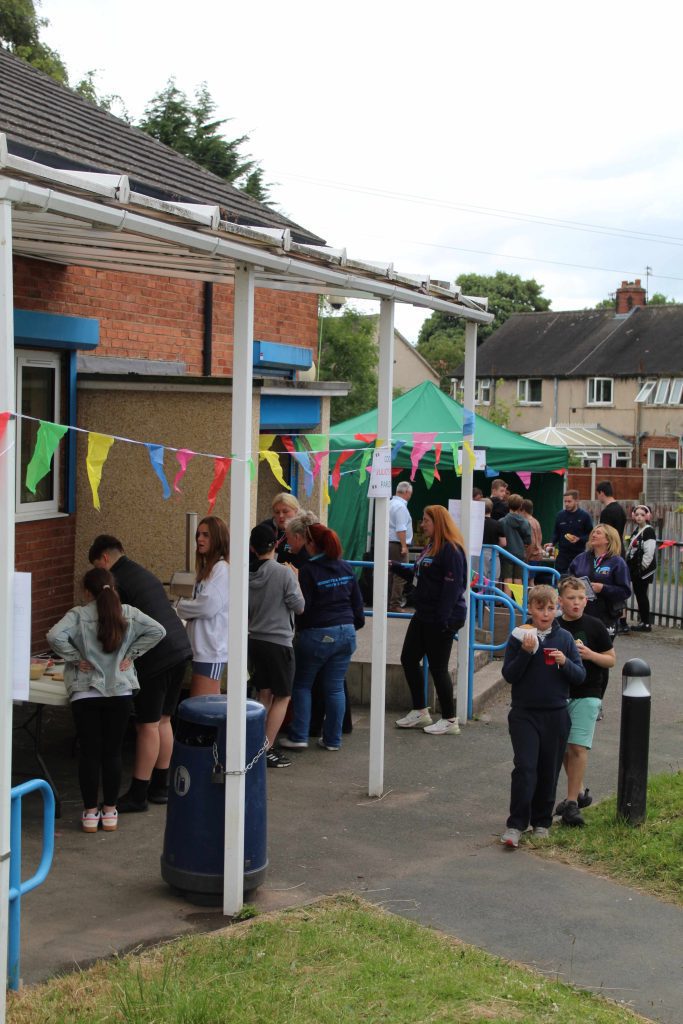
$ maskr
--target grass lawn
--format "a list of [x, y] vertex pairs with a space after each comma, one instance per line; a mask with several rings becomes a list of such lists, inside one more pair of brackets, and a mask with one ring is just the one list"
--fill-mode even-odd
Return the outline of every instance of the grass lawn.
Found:
[[339, 896], [307, 907], [265, 916], [210, 935], [186, 937], [134, 956], [99, 963], [83, 973], [69, 975], [9, 997], [8, 1024], [92, 1024], [104, 1022], [132, 1024], [324, 1024], [461, 1022], [465, 1024], [633, 1024], [641, 1019], [622, 1007], [541, 976], [404, 919], [388, 914], [351, 896]]
[[585, 828], [553, 827], [550, 840], [528, 840], [529, 844], [546, 855], [585, 866], [654, 895], [683, 905], [683, 772], [677, 771], [651, 777], [648, 781], [647, 818], [643, 825], [635, 828], [616, 819], [616, 796], [582, 811], [586, 821]]

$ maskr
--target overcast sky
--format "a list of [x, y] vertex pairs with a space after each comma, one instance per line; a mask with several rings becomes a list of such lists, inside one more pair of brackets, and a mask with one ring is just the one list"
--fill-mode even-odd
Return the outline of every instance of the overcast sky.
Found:
[[[217, 104], [217, 116], [232, 118], [227, 135], [250, 135], [249, 150], [261, 163], [281, 211], [355, 257], [391, 261], [398, 269], [453, 281], [460, 273], [505, 271], [537, 279], [555, 310], [586, 308], [615, 291], [622, 279], [646, 278], [646, 267], [651, 267], [650, 289], [683, 300], [683, 143], [680, 82], [681, 8], [661, 0], [578, 2], [471, 3], [352, 0], [333, 5], [322, 2], [255, 3], [173, 0], [43, 0], [39, 13], [51, 21], [41, 37], [65, 59], [73, 83], [94, 68], [101, 93], [120, 93], [135, 120], [171, 75], [189, 94], [204, 80]], [[425, 313], [398, 307], [396, 325], [414, 342]]]

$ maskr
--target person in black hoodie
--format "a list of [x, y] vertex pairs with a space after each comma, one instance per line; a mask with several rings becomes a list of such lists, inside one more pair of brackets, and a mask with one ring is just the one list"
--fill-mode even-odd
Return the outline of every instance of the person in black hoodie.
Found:
[[[405, 566], [398, 562], [390, 562], [392, 570], [407, 579], [413, 579], [415, 612], [408, 626], [401, 654], [401, 661], [412, 698], [413, 710], [395, 723], [398, 728], [421, 728], [430, 735], [458, 734], [459, 730], [453, 699], [453, 686], [448, 667], [454, 636], [466, 621], [468, 577], [463, 537], [447, 510], [439, 504], [425, 507], [421, 527], [429, 541], [412, 566]], [[421, 661], [426, 654], [443, 717], [434, 724], [425, 703], [425, 690]]]
[[541, 585], [529, 590], [528, 607], [531, 623], [514, 629], [507, 643], [502, 672], [503, 677], [511, 686], [512, 699], [508, 722], [514, 754], [514, 766], [511, 779], [510, 811], [501, 841], [507, 848], [517, 848], [522, 834], [530, 823], [537, 838], [545, 838], [552, 823], [557, 784], [571, 726], [567, 705], [572, 685], [579, 685], [585, 680], [586, 672], [573, 638], [556, 620], [557, 593], [551, 586]]
[[92, 543], [88, 556], [92, 566], [112, 571], [122, 603], [136, 607], [165, 627], [166, 635], [153, 649], [137, 660], [136, 667], [140, 689], [134, 698], [137, 733], [135, 760], [130, 790], [119, 798], [117, 806], [120, 813], [147, 811], [149, 802], [164, 804], [168, 798], [168, 774], [173, 744], [171, 717], [175, 711], [186, 669], [192, 658], [192, 648], [183, 625], [170, 602], [162, 583], [153, 573], [126, 556], [121, 541], [110, 535], [98, 535]]

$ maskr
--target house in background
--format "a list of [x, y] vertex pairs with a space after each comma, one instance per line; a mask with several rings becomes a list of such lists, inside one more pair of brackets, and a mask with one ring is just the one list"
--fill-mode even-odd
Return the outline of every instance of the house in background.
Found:
[[[647, 305], [645, 290], [638, 279], [617, 288], [615, 309], [514, 314], [478, 348], [475, 404], [480, 415], [503, 403], [509, 410], [509, 428], [539, 439], [549, 430], [581, 457], [583, 465], [678, 470], [682, 467], [681, 448], [683, 429], [683, 305]], [[454, 372], [454, 394], [462, 388], [462, 366]], [[572, 432], [580, 432], [572, 444], [568, 438]]]
[[[193, 459], [179, 493], [164, 502], [144, 442], [229, 455], [232, 394], [234, 288], [231, 281], [195, 279], [170, 256], [149, 250], [150, 273], [140, 273], [121, 231], [118, 262], [103, 254], [115, 232], [102, 232], [101, 253], [95, 231], [85, 246], [69, 236], [56, 216], [37, 238], [16, 214], [13, 269], [17, 434], [16, 569], [32, 573], [34, 647], [44, 645], [45, 630], [74, 602], [74, 581], [87, 566], [87, 550], [94, 535], [104, 531], [121, 537], [128, 552], [166, 580], [184, 564], [185, 511], [205, 513], [213, 471], [212, 459]], [[278, 245], [318, 246], [323, 240], [135, 128], [105, 112], [0, 48], [0, 172], [49, 188], [57, 186], [78, 195], [79, 182], [119, 209], [143, 210], [170, 223], [183, 218], [209, 233], [226, 224], [238, 225], [243, 235], [253, 228], [272, 235]], [[258, 450], [260, 433], [326, 432], [329, 424], [329, 397], [346, 392], [346, 387], [303, 379], [318, 343], [318, 295], [263, 287], [255, 289], [252, 451]], [[95, 511], [85, 470], [86, 435], [70, 431], [60, 443], [51, 471], [33, 495], [25, 486], [25, 471], [35, 443], [38, 418], [142, 442], [136, 445], [115, 443], [107, 460], [100, 489], [102, 512]], [[252, 483], [252, 509], [263, 519], [279, 486], [264, 462]], [[230, 476], [219, 496], [216, 512], [228, 518]], [[298, 468], [284, 455], [282, 467], [296, 490]], [[307, 503], [322, 513], [319, 482]], [[168, 451], [166, 471], [171, 482], [177, 469]]]

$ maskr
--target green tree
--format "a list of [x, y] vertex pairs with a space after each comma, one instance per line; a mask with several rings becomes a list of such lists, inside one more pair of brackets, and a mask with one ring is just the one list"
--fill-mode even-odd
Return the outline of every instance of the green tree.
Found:
[[347, 307], [339, 316], [322, 315], [320, 319], [320, 354], [319, 379], [331, 381], [348, 381], [352, 385], [348, 396], [331, 398], [331, 422], [334, 424], [371, 410], [377, 405], [377, 380], [378, 350], [374, 334], [374, 319]]
[[647, 301], [647, 305], [661, 305], [678, 304], [676, 299], [670, 298], [659, 292], [655, 292]]
[[171, 77], [165, 87], [152, 98], [138, 127], [155, 138], [191, 159], [224, 180], [234, 184], [261, 202], [268, 202], [268, 186], [264, 183], [262, 170], [254, 159], [242, 152], [241, 147], [250, 140], [246, 134], [229, 141], [223, 134], [222, 129], [229, 119], [215, 119], [216, 106], [205, 82], [196, 89], [193, 102], [176, 85]]
[[[478, 327], [478, 342], [482, 341], [500, 327], [513, 312], [547, 311], [551, 301], [542, 296], [543, 287], [533, 279], [524, 280], [519, 276], [499, 271], [495, 275], [461, 274], [455, 281], [465, 295], [487, 296], [489, 301], [488, 310], [495, 315], [493, 323]], [[441, 375], [441, 389], [450, 392], [450, 372], [463, 360], [465, 325], [462, 319], [439, 312], [435, 312], [423, 322], [417, 342], [417, 350]]]
[[97, 70], [89, 70], [85, 75], [74, 87], [74, 91], [87, 101], [129, 123], [131, 122], [131, 117], [120, 94], [100, 94], [96, 84]]
[[68, 75], [67, 70], [59, 54], [40, 40], [40, 30], [49, 24], [48, 20], [37, 15], [35, 0], [1, 0], [0, 5], [0, 43], [12, 53], [64, 85], [68, 85]]
[[611, 309], [616, 307], [616, 300], [614, 295], [609, 295], [608, 297], [598, 302], [594, 308], [597, 310], [604, 309]]

